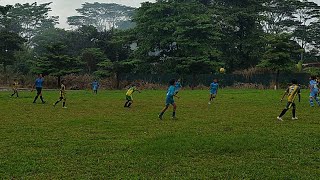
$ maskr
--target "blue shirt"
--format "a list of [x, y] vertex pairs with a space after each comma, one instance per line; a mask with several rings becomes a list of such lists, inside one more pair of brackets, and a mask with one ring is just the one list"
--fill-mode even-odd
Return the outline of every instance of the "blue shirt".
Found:
[[97, 89], [99, 87], [99, 83], [95, 81], [95, 82], [92, 83], [93, 89]]
[[35, 87], [40, 88], [44, 87], [43, 86], [44, 79], [42, 78], [37, 78], [35, 82]]
[[182, 87], [180, 82], [176, 82], [175, 86], [176, 90], [178, 90]]
[[167, 98], [173, 98], [173, 97], [175, 93], [175, 86], [171, 85], [168, 89], [167, 94]]
[[213, 91], [217, 90], [219, 86], [219, 84], [214, 82], [210, 84], [210, 90]]
[[311, 80], [309, 84], [310, 84], [311, 91], [312, 90], [318, 90], [318, 84], [316, 80]]

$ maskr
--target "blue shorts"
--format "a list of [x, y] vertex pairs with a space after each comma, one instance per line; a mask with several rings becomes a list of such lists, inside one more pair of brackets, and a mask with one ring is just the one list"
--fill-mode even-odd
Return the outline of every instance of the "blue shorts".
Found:
[[216, 95], [217, 94], [217, 90], [211, 90], [210, 93], [212, 95]]
[[166, 106], [171, 104], [172, 105], [175, 103], [173, 98], [166, 98]]
[[317, 96], [319, 92], [319, 90], [318, 89], [314, 89], [314, 90], [310, 92], [310, 97], [317, 97]]

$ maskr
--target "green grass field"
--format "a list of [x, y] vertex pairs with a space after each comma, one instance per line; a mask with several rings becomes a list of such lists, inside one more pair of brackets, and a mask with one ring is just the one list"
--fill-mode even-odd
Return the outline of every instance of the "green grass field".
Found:
[[300, 119], [296, 121], [291, 121], [291, 110], [284, 117], [285, 122], [279, 122], [275, 119], [286, 104], [279, 101], [283, 91], [263, 90], [221, 90], [214, 104], [208, 107], [208, 91], [180, 91], [181, 99], [176, 100], [178, 107], [176, 120], [170, 119], [172, 108], [164, 115], [164, 120], [160, 121], [157, 117], [164, 104], [166, 91], [144, 91], [140, 94], [134, 94], [135, 102], [130, 110], [123, 108], [125, 91], [102, 91], [96, 96], [86, 91], [70, 91], [67, 95], [67, 103], [68, 109], [62, 109], [60, 104], [54, 109], [52, 103], [58, 99], [58, 92], [43, 92], [47, 104], [31, 104], [35, 93], [25, 92], [20, 93], [20, 98], [9, 98], [10, 92], [0, 92], [0, 178], [5, 179], [13, 178], [22, 179], [108, 179], [221, 179], [320, 179], [320, 107], [311, 108], [308, 104], [308, 92], [304, 89], [301, 103], [297, 103], [297, 115]]

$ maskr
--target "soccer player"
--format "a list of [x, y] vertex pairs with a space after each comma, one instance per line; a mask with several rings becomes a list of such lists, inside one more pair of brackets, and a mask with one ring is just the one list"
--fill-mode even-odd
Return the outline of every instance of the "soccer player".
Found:
[[98, 90], [98, 89], [100, 86], [99, 81], [98, 83], [96, 79], [92, 84], [92, 88], [94, 93], [97, 94]]
[[296, 79], [295, 79], [293, 80], [292, 81], [292, 85], [288, 87], [283, 96], [281, 100], [281, 103], [286, 95], [288, 96], [287, 102], [288, 101], [286, 106], [281, 113], [277, 118], [278, 120], [283, 121], [282, 116], [284, 116], [287, 111], [292, 107], [292, 120], [296, 120], [298, 119], [296, 115], [296, 105], [294, 101], [297, 95], [300, 103], [301, 98], [300, 93], [300, 87], [299, 87]]
[[319, 91], [318, 84], [317, 80], [315, 76], [311, 76], [310, 79], [309, 85], [310, 91], [310, 106], [313, 107], [314, 105], [314, 101], [312, 100], [315, 100], [320, 107], [320, 102], [318, 96]]
[[19, 98], [18, 91], [18, 87], [19, 83], [18, 83], [17, 79], [14, 79], [13, 85], [12, 90], [13, 88], [13, 94], [11, 96], [12, 98], [15, 94], [17, 98], [18, 96]]
[[32, 92], [34, 88], [35, 87], [37, 91], [37, 94], [34, 99], [33, 103], [36, 103], [37, 100], [40, 95], [40, 98], [43, 104], [46, 102], [43, 99], [42, 95], [42, 91], [44, 80], [43, 76], [41, 75], [43, 74], [39, 74], [38, 77], [35, 82], [31, 91]]
[[177, 95], [178, 94], [180, 89], [182, 88], [181, 81], [179, 78], [175, 83], [175, 95]]
[[64, 80], [61, 81], [60, 95], [59, 100], [55, 103], [53, 105], [54, 107], [60, 102], [63, 100], [63, 104], [62, 108], [68, 108], [64, 105], [66, 105], [66, 88], [64, 84]]
[[216, 98], [218, 91], [219, 86], [218, 81], [218, 79], [214, 79], [212, 83], [210, 85], [210, 96], [208, 104], [210, 105], [211, 103], [214, 99], [215, 98]]
[[175, 81], [176, 83], [175, 79], [173, 79], [169, 81], [169, 85], [170, 85], [167, 92], [166, 98], [166, 102], [165, 106], [161, 112], [158, 116], [161, 121], [163, 118], [163, 116], [167, 109], [169, 108], [170, 104], [173, 106], [173, 110], [172, 117], [174, 120], [176, 117], [176, 112], [177, 106], [175, 102], [174, 101], [174, 97], [180, 98], [175, 94]]
[[124, 107], [129, 108], [131, 107], [129, 106], [131, 106], [133, 102], [133, 98], [132, 96], [135, 91], [138, 91], [140, 93], [142, 92], [138, 89], [137, 88], [135, 84], [134, 84], [127, 90], [126, 95], [126, 101], [124, 105]]

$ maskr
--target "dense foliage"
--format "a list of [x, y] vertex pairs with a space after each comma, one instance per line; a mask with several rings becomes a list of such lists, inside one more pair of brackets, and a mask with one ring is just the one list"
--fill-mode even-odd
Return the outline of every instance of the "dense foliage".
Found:
[[[320, 25], [320, 7], [315, 3], [304, 0], [171, 0], [159, 0], [154, 3], [147, 2], [142, 4], [138, 9], [117, 4], [95, 3], [85, 3], [76, 11], [81, 15], [69, 17], [67, 22], [75, 29], [69, 30], [55, 28], [59, 17], [49, 16], [51, 3], [39, 4], [17, 4], [12, 6], [0, 7], [1, 12], [0, 19], [1, 43], [0, 41], [1, 55], [0, 62], [4, 69], [10, 68], [11, 73], [21, 74], [42, 72], [60, 77], [70, 73], [91, 74], [98, 76], [109, 76], [117, 78], [124, 73], [157, 74], [176, 74], [180, 75], [191, 74], [195, 76], [199, 74], [218, 73], [218, 69], [224, 67], [229, 73], [254, 67], [263, 68], [276, 72], [293, 70], [296, 64], [319, 61], [320, 38], [318, 34]], [[63, 68], [56, 67], [52, 68], [52, 63], [60, 67], [63, 63]], [[3, 43], [12, 43], [12, 48]]]

